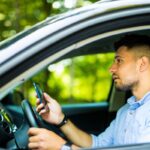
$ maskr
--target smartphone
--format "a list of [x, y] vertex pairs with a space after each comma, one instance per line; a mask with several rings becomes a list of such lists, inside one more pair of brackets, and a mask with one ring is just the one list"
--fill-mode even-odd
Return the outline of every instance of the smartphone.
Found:
[[35, 89], [37, 96], [40, 100], [40, 103], [44, 103], [45, 105], [44, 97], [43, 96], [43, 92], [38, 83], [33, 82], [33, 85]]

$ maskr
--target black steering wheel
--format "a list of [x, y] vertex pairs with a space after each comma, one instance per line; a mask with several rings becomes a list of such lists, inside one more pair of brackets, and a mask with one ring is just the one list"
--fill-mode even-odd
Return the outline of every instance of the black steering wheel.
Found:
[[31, 105], [29, 101], [27, 100], [23, 100], [21, 104], [22, 109], [24, 113], [26, 119], [30, 126], [31, 127], [40, 127], [40, 122]]
[[21, 104], [22, 109], [26, 120], [30, 127], [41, 127], [46, 128], [52, 131], [53, 131], [63, 137], [65, 136], [60, 132], [60, 130], [58, 128], [53, 125], [49, 123], [44, 122], [38, 114], [38, 113], [35, 112], [30, 103], [28, 100], [23, 100]]
[[30, 127], [40, 127], [40, 121], [37, 117], [37, 116], [28, 100], [23, 100], [21, 104], [21, 105], [25, 118], [22, 123], [22, 124], [14, 134], [15, 141], [16, 145], [15, 149], [28, 149], [28, 138], [29, 138], [28, 134], [27, 134]]
[[56, 127], [53, 125], [48, 123], [47, 125], [45, 121], [44, 123], [43, 121], [40, 117], [34, 110], [31, 105], [29, 101], [25, 99], [25, 100], [22, 101], [21, 105], [25, 118], [25, 119], [22, 125], [19, 129], [15, 134], [15, 140], [19, 149], [25, 149], [23, 148], [27, 149], [28, 142], [28, 138], [29, 138], [27, 133], [30, 127], [41, 127], [46, 128], [56, 133], [60, 136], [64, 138], [66, 138], [64, 134]]

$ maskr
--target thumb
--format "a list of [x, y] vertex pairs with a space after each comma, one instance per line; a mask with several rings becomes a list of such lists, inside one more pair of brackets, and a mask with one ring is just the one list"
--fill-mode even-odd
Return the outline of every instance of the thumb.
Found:
[[46, 93], [45, 92], [43, 93], [44, 99], [45, 101], [51, 103], [52, 98]]

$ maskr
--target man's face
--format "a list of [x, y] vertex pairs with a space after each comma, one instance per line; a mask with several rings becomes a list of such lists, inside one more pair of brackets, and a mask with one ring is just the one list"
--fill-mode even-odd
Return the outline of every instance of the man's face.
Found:
[[117, 51], [115, 57], [114, 62], [111, 67], [110, 70], [110, 71], [112, 74], [113, 79], [116, 87], [117, 89], [125, 91], [127, 90], [131, 90], [137, 86], [139, 82], [138, 77], [138, 67], [137, 60], [134, 53], [132, 51], [128, 51], [128, 48], [125, 46], [121, 46]]

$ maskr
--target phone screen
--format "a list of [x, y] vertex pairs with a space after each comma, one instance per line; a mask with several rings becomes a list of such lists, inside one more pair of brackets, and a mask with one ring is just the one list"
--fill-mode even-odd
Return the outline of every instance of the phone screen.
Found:
[[38, 98], [40, 99], [40, 103], [44, 103], [43, 93], [38, 83], [33, 82], [34, 87]]

